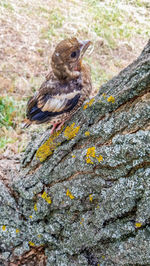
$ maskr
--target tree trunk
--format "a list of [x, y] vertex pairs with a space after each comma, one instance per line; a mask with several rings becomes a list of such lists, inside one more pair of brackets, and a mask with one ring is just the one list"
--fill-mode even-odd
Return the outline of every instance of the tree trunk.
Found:
[[61, 131], [49, 138], [49, 129], [43, 134], [33, 136], [24, 154], [19, 176], [12, 172], [12, 181], [9, 185], [1, 180], [0, 203], [0, 239], [1, 247], [0, 265], [47, 265], [51, 266], [100, 265], [150, 265], [150, 171], [149, 167], [150, 137], [149, 131], [150, 123], [150, 40], [138, 59], [125, 69], [116, 77], [101, 87], [98, 96], [84, 104], [82, 108], [77, 112]]

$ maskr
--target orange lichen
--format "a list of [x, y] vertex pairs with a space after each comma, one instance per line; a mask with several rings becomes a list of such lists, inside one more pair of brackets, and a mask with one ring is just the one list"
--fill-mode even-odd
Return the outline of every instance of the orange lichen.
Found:
[[135, 222], [135, 227], [138, 228], [140, 228], [142, 225], [142, 223], [138, 222], [136, 224]]
[[107, 101], [110, 102], [114, 103], [115, 102], [115, 98], [112, 96], [111, 96], [107, 98]]
[[1, 227], [2, 231], [6, 231], [6, 226], [4, 225]]
[[92, 203], [93, 197], [94, 196], [90, 194], [89, 197], [89, 199]]
[[86, 108], [87, 110], [88, 105], [90, 107], [93, 103], [95, 100], [95, 98], [93, 98], [83, 106], [84, 111]]
[[31, 241], [29, 241], [29, 245], [31, 246], [35, 246], [35, 244]]
[[97, 157], [96, 158], [98, 161], [99, 162], [103, 161], [103, 157], [100, 155]]
[[64, 132], [64, 136], [69, 140], [75, 137], [77, 134], [80, 128], [80, 126], [75, 127], [75, 123], [74, 123], [69, 126], [67, 126]]
[[69, 190], [68, 188], [66, 194], [69, 198], [70, 196], [70, 199], [74, 199], [75, 198]]
[[17, 227], [16, 232], [17, 233], [21, 232], [20, 231]]
[[40, 196], [49, 204], [53, 203], [52, 202], [51, 199], [45, 191], [44, 191], [42, 195]]
[[84, 110], [88, 107], [88, 103], [84, 105], [83, 108]]
[[90, 136], [90, 132], [88, 131], [86, 131], [85, 134], [85, 136]]
[[51, 135], [47, 141], [42, 145], [39, 148], [36, 153], [36, 159], [37, 157], [40, 161], [41, 162], [45, 161], [47, 157], [51, 155], [56, 148], [57, 147], [62, 143], [58, 142], [55, 142], [57, 138], [60, 134], [62, 131], [64, 127], [63, 126], [60, 130]]
[[37, 211], [37, 204], [35, 202], [34, 206], [34, 210]]

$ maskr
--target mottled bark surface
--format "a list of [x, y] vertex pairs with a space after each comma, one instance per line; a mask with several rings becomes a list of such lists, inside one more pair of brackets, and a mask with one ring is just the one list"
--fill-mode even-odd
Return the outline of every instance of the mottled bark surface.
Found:
[[55, 137], [48, 139], [49, 131], [37, 136], [33, 136], [23, 156], [22, 165], [18, 176], [12, 171], [12, 182], [8, 185], [2, 179], [0, 193], [0, 226], [0, 244], [1, 248], [0, 265], [47, 265], [51, 266], [90, 265], [150, 265], [150, 161], [149, 157], [150, 149], [150, 62], [150, 41], [138, 59], [110, 81], [101, 87], [98, 96], [92, 101], [86, 103]]

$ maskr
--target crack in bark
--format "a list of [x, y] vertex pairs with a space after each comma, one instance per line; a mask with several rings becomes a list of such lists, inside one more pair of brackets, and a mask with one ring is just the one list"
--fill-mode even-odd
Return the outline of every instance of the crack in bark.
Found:
[[[82, 172], [77, 172], [74, 174], [66, 178], [59, 180], [56, 181], [51, 183], [52, 184], [47, 184], [44, 186], [48, 187], [52, 187], [59, 183], [63, 183], [74, 179], [79, 175], [83, 175], [92, 174], [93, 176], [93, 172], [86, 172], [80, 171]], [[96, 175], [95, 173], [94, 175]]]
[[45, 246], [41, 246], [37, 247], [32, 247], [30, 251], [24, 253], [22, 256], [18, 257], [14, 255], [12, 257], [11, 262], [8, 263], [8, 266], [22, 266], [20, 265], [29, 266], [45, 266], [46, 264], [46, 257], [44, 252], [45, 248]]

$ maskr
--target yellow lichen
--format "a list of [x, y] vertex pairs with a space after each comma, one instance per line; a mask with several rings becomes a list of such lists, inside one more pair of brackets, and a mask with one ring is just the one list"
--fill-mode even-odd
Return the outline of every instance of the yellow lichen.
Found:
[[142, 225], [142, 223], [137, 222], [136, 224], [135, 222], [135, 227], [138, 228], [140, 228]]
[[1, 227], [2, 231], [6, 231], [6, 226], [4, 225]]
[[87, 157], [92, 156], [90, 157], [95, 157], [95, 147], [91, 147], [87, 149], [87, 154], [86, 155]]
[[89, 197], [89, 199], [92, 203], [93, 197], [94, 196], [90, 194]]
[[93, 164], [93, 163], [90, 158], [90, 157], [94, 157], [92, 158], [96, 157], [95, 154], [95, 147], [91, 147], [87, 149], [86, 158], [86, 162], [89, 164]]
[[80, 222], [81, 225], [84, 221], [84, 218], [82, 218]]
[[106, 94], [104, 92], [102, 95], [104, 98], [105, 99], [106, 98]]
[[93, 160], [92, 162], [91, 158], [95, 158], [99, 161], [97, 162], [101, 162], [103, 159], [102, 155], [96, 156], [96, 152], [95, 147], [91, 147], [87, 149], [86, 158], [86, 162], [89, 164], [93, 164]]
[[86, 131], [85, 134], [85, 136], [90, 136], [90, 132], [88, 131]]
[[98, 204], [96, 208], [99, 209], [100, 208]]
[[96, 158], [98, 161], [99, 162], [103, 161], [103, 157], [100, 155], [97, 157]]
[[66, 194], [69, 198], [70, 196], [70, 199], [74, 199], [75, 198], [71, 193], [68, 188]]
[[102, 259], [105, 259], [105, 257], [106, 256], [102, 255]]
[[49, 204], [53, 203], [52, 202], [51, 199], [45, 191], [44, 191], [42, 195], [40, 196]]
[[29, 218], [32, 219], [32, 215], [30, 215]]
[[17, 227], [16, 232], [17, 233], [21, 232], [20, 231]]
[[88, 105], [89, 103], [89, 107], [92, 105], [95, 100], [95, 98], [93, 98], [89, 101]]
[[45, 161], [47, 157], [51, 155], [56, 148], [57, 147], [62, 143], [56, 142], [55, 141], [58, 136], [59, 136], [63, 129], [63, 126], [60, 130], [51, 135], [47, 141], [42, 145], [39, 148], [36, 153], [36, 158], [38, 158], [41, 162]]
[[80, 128], [80, 126], [75, 127], [75, 123], [74, 123], [71, 125], [66, 127], [65, 131], [64, 132], [64, 136], [69, 140], [75, 137], [77, 134]]
[[93, 163], [90, 158], [87, 158], [86, 161], [88, 164], [93, 164]]
[[41, 238], [41, 234], [36, 235], [39, 237], [37, 238]]
[[37, 204], [35, 202], [34, 206], [34, 210], [37, 211]]
[[115, 98], [112, 96], [111, 96], [107, 98], [107, 101], [110, 102], [114, 103], [115, 102]]
[[95, 98], [93, 98], [83, 106], [84, 111], [86, 108], [87, 110], [88, 105], [90, 107], [93, 103], [95, 100]]
[[35, 246], [35, 244], [31, 241], [29, 241], [29, 245], [31, 246]]
[[76, 156], [74, 155], [72, 155], [72, 158], [76, 158]]

